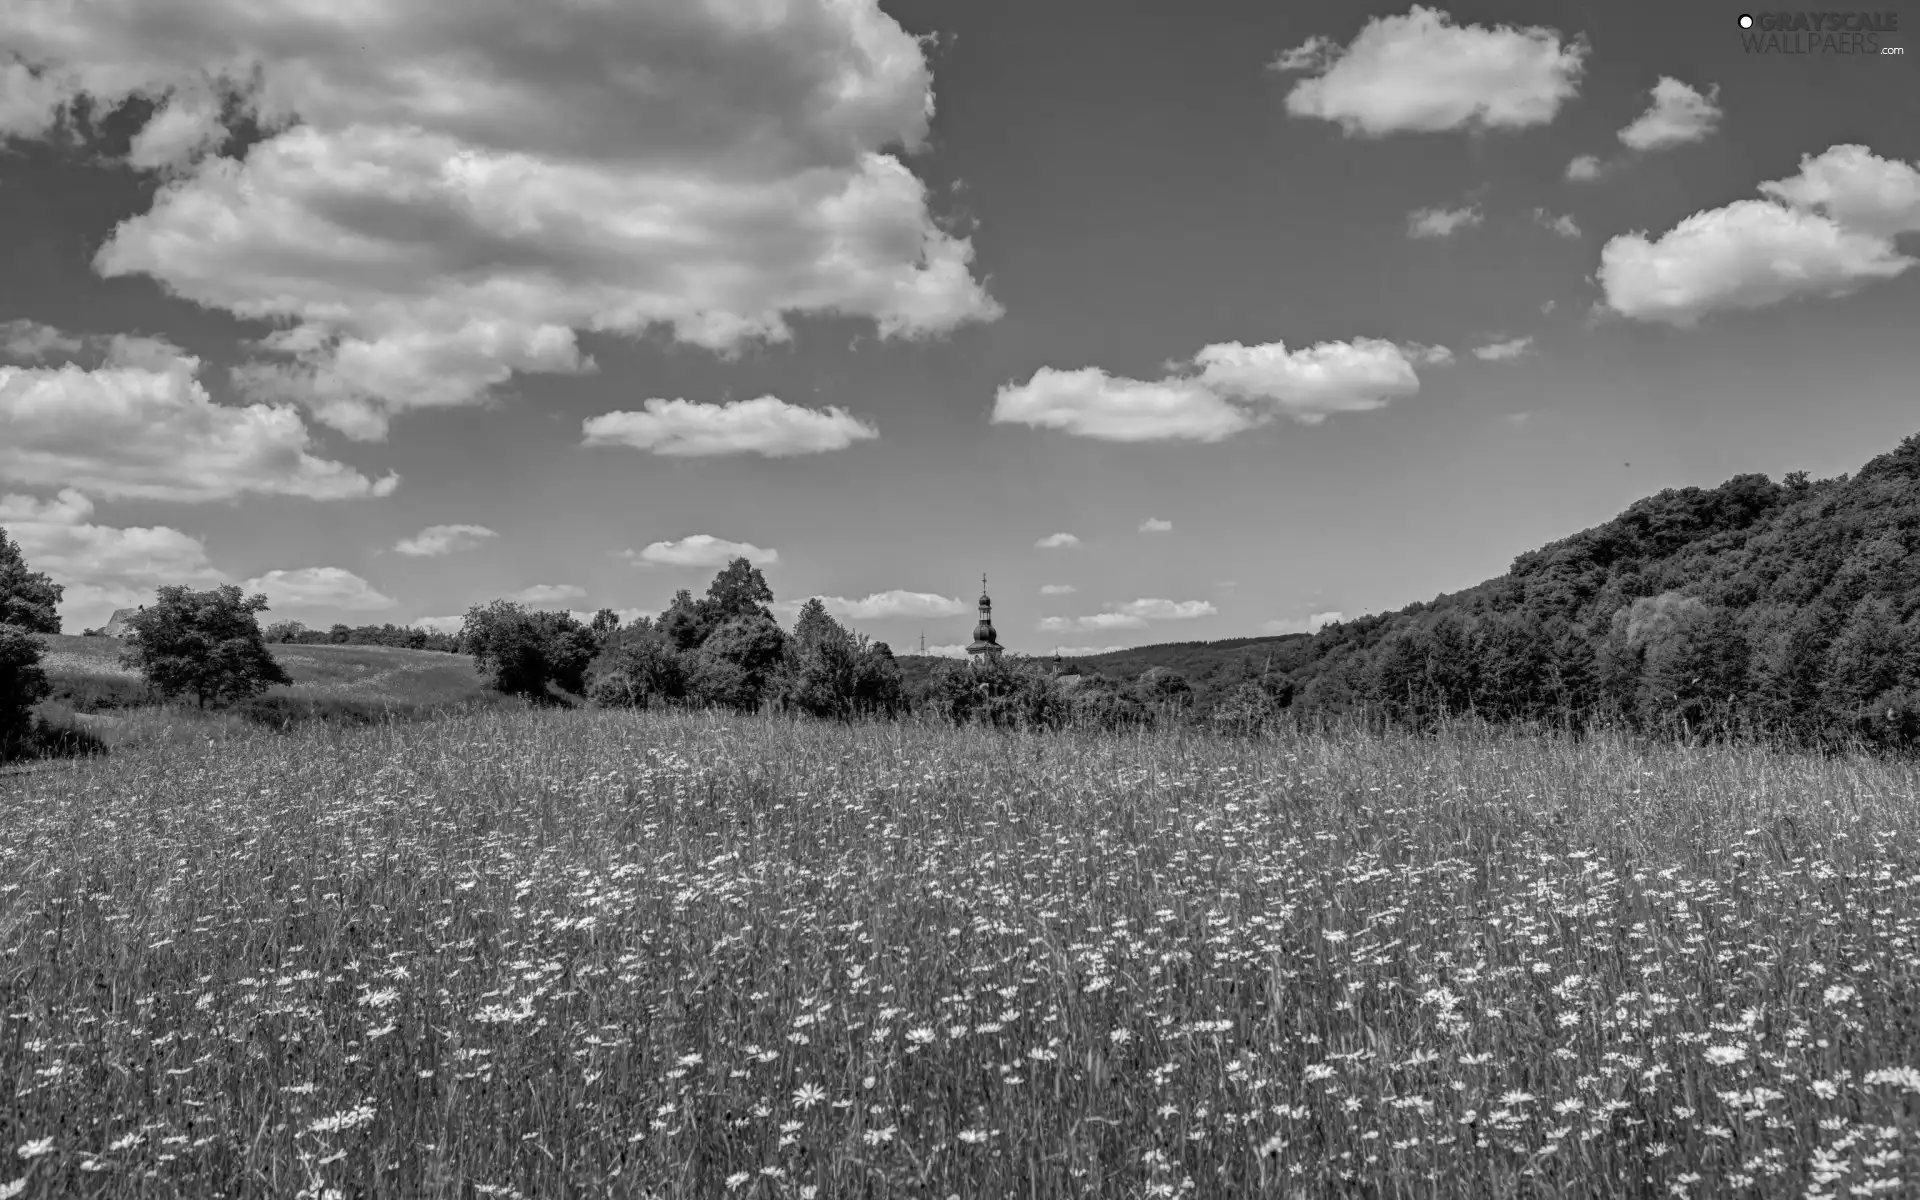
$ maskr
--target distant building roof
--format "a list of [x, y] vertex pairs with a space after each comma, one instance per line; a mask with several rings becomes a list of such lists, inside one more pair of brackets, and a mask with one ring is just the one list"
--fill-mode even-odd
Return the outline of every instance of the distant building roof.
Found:
[[105, 636], [118, 637], [126, 637], [129, 619], [140, 610], [135, 608], [121, 608], [114, 611], [110, 619], [102, 631]]

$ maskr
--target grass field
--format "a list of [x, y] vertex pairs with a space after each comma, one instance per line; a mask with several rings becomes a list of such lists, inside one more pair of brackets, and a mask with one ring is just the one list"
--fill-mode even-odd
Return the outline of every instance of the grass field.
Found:
[[253, 733], [215, 747], [155, 743], [61, 771], [0, 780], [0, 1065], [15, 1094], [1, 1114], [0, 1196], [989, 1196], [1910, 1196], [1920, 1184], [1916, 772], [1907, 766], [1714, 749], [1504, 739], [1463, 731], [1432, 739], [1287, 735], [1245, 744], [1168, 733], [1127, 739], [606, 712], [490, 712], [355, 732]]

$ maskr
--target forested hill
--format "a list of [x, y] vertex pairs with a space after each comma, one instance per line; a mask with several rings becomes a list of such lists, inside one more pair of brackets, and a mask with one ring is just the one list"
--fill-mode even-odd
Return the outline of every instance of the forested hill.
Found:
[[1812, 482], [1800, 471], [1777, 483], [1760, 474], [1738, 476], [1714, 489], [1670, 489], [1636, 503], [1612, 521], [1519, 556], [1508, 574], [1436, 600], [1330, 627], [1294, 647], [1275, 701], [1314, 711], [1375, 704], [1410, 717], [1471, 708], [1489, 716], [1583, 720], [1602, 715], [1693, 734], [1747, 728], [1821, 740], [1849, 737], [1912, 745], [1920, 727], [1920, 435], [1847, 477]]

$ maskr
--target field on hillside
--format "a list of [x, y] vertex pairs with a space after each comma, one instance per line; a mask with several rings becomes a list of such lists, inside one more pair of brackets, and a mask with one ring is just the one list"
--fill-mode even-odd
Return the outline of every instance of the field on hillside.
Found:
[[261, 733], [214, 748], [160, 744], [0, 784], [0, 1066], [15, 1095], [0, 1115], [0, 1195], [969, 1197], [1910, 1195], [1920, 1182], [1920, 1015], [1915, 1011], [1920, 861], [1912, 767], [1731, 750], [1501, 739], [1465, 731], [1430, 739], [1288, 735], [1246, 744], [1171, 733], [1125, 739], [610, 712], [489, 712], [358, 732]]
[[[295, 682], [264, 693], [273, 704], [293, 704], [345, 700], [375, 705], [433, 707], [492, 701], [469, 656], [375, 646], [273, 644], [270, 649]], [[42, 664], [55, 688], [54, 700], [81, 712], [102, 712], [147, 703], [146, 686], [138, 673], [117, 663], [125, 644], [115, 638], [49, 635], [42, 638], [48, 648]]]

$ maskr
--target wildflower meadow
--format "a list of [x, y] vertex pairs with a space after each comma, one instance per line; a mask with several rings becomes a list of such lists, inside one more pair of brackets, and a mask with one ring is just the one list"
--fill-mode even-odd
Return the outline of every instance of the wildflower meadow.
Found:
[[1920, 1015], [1915, 1012], [1920, 863], [1913, 766], [1742, 749], [1509, 736], [1463, 726], [1430, 736], [1288, 732], [1237, 740], [1182, 729], [1123, 736], [654, 713], [493, 711], [357, 731], [256, 732], [209, 744], [165, 742], [0, 781], [1, 1196], [545, 1197], [1850, 1196], [1913, 1194], [1920, 1185]]

